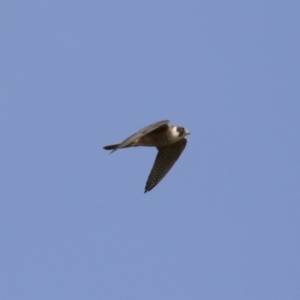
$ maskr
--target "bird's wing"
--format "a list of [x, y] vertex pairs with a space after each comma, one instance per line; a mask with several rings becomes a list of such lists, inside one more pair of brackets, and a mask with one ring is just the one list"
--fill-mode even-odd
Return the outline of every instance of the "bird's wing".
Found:
[[119, 144], [118, 145], [112, 152], [113, 152], [121, 148], [123, 148], [129, 145], [137, 139], [147, 134], [156, 130], [162, 130], [167, 128], [165, 127], [168, 127], [169, 120], [163, 120], [165, 121], [160, 121], [153, 124], [149, 125], [144, 128], [143, 128], [129, 137]]
[[163, 147], [158, 147], [158, 152], [153, 166], [147, 181], [145, 188], [145, 193], [149, 191], [155, 187], [163, 178], [169, 171], [180, 156], [186, 146], [187, 140], [184, 138], [179, 141]]
[[168, 123], [171, 121], [167, 120], [163, 120], [147, 126], [146, 127], [139, 130], [136, 134], [138, 133], [139, 134], [142, 136], [154, 131], [158, 129], [166, 128]]

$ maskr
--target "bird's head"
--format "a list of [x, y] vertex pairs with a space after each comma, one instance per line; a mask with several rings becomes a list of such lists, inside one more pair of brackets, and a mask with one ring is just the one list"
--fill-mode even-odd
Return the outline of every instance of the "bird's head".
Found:
[[185, 128], [180, 126], [172, 126], [171, 130], [172, 136], [174, 139], [179, 140], [185, 137], [187, 135], [191, 133]]

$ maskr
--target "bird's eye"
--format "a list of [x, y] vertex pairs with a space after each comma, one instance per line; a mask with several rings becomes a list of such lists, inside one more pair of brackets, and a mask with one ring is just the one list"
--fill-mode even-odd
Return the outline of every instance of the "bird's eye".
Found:
[[185, 133], [185, 129], [182, 127], [178, 127], [177, 130], [179, 134], [179, 136], [181, 136]]

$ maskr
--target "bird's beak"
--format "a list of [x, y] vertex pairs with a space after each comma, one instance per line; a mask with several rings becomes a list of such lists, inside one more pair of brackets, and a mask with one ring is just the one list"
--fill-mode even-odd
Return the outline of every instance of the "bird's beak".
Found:
[[187, 129], [186, 131], [186, 135], [189, 135], [190, 133]]

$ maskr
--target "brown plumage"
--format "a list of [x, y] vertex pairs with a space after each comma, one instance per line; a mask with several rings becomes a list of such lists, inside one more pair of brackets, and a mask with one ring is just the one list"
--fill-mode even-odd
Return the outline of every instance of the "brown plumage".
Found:
[[119, 149], [123, 148], [139, 146], [150, 146], [155, 147], [159, 150], [147, 181], [145, 188], [145, 193], [154, 188], [163, 178], [169, 171], [180, 156], [186, 145], [187, 141], [184, 137], [189, 134], [188, 130], [179, 126], [168, 126], [169, 120], [163, 120], [150, 125], [140, 130], [126, 139], [123, 142], [102, 147], [106, 150], [112, 150], [111, 153]]
[[155, 187], [163, 178], [169, 171], [175, 163], [180, 156], [186, 146], [187, 140], [184, 138], [172, 144], [162, 147], [157, 147], [158, 151], [155, 161], [147, 181], [145, 188], [145, 193], [149, 191]]

